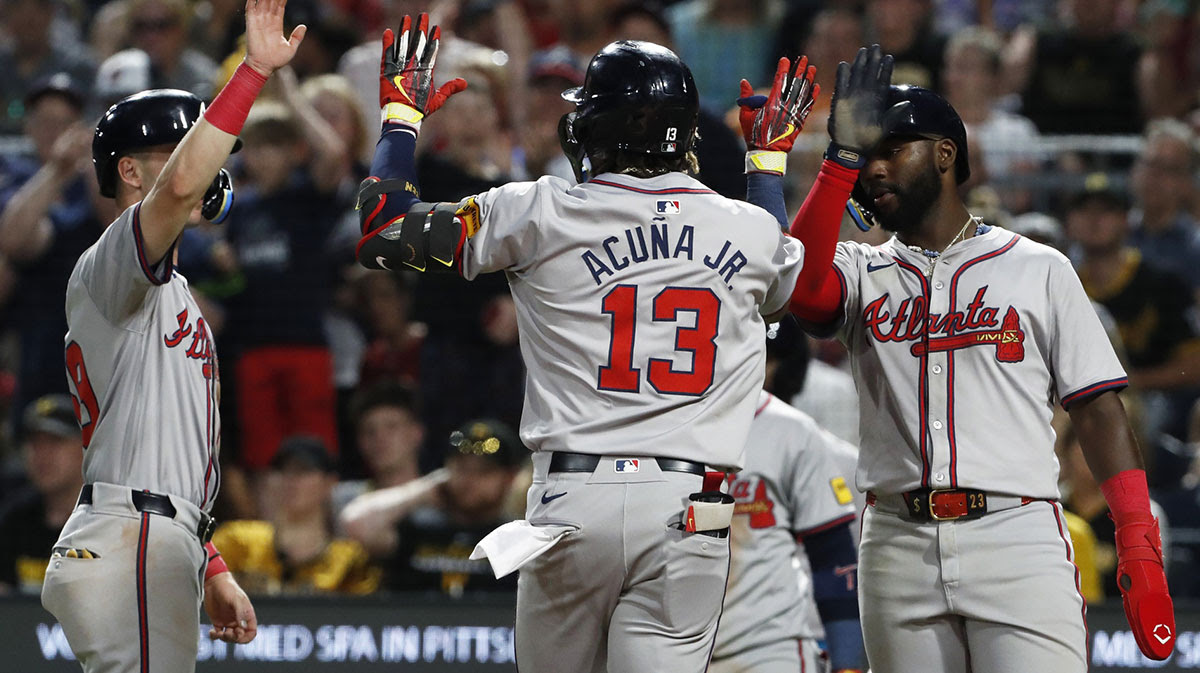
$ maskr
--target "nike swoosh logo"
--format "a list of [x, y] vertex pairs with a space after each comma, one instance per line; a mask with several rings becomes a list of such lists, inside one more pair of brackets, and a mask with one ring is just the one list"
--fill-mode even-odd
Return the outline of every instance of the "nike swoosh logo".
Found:
[[566, 492], [563, 492], [550, 496], [546, 493], [542, 494], [541, 500], [542, 504], [547, 504], [552, 501], [562, 497], [566, 495]]
[[789, 123], [785, 128], [781, 134], [771, 140], [766, 144], [770, 145], [786, 137], [794, 132], [795, 128], [793, 124]]
[[386, 259], [382, 256], [376, 256], [375, 260], [378, 265], [383, 269], [388, 270], [392, 270], [387, 266]]
[[878, 265], [873, 265], [869, 263], [867, 267], [867, 272], [869, 273], [883, 269], [894, 265], [896, 263], [894, 262], [886, 264]]

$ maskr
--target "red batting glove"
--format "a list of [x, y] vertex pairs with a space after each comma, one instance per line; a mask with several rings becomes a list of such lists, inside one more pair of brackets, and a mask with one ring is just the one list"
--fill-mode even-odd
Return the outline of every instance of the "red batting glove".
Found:
[[794, 72], [790, 72], [790, 61], [786, 57], [780, 59], [769, 96], [755, 95], [749, 82], [743, 79], [740, 84], [739, 120], [749, 152], [753, 155], [768, 152], [777, 154], [763, 156], [763, 167], [747, 158], [747, 171], [784, 172], [777, 164], [785, 159], [783, 155], [790, 151], [820, 91], [820, 87], [814, 82], [816, 67], [808, 65], [807, 57], [801, 57]]
[[449, 97], [467, 88], [467, 82], [461, 78], [450, 80], [435, 91], [432, 86], [433, 70], [440, 41], [440, 27], [436, 26], [430, 31], [428, 15], [422, 12], [414, 29], [411, 15], [403, 19], [398, 42], [390, 28], [384, 31], [381, 57], [379, 102], [383, 113], [383, 124], [398, 124], [418, 130], [422, 119], [439, 109]]
[[1163, 660], [1170, 656], [1174, 647], [1176, 633], [1172, 602], [1165, 577], [1158, 521], [1150, 514], [1123, 515], [1123, 523], [1116, 528], [1116, 543], [1118, 559], [1117, 576], [1125, 614], [1139, 648], [1150, 659]]

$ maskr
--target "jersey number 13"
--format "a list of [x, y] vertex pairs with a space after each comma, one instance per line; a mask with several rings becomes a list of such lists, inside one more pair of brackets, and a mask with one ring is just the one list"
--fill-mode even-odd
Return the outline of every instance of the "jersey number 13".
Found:
[[[676, 322], [681, 312], [695, 313], [695, 327], [680, 326], [676, 328], [674, 347], [676, 351], [686, 351], [692, 354], [691, 370], [677, 371], [671, 359], [649, 358], [647, 380], [658, 393], [696, 396], [704, 394], [713, 383], [716, 345], [721, 304], [720, 299], [710, 289], [696, 288], [668, 287], [657, 294], [653, 301], [653, 322]], [[638, 285], [618, 285], [605, 296], [602, 303], [602, 312], [611, 316], [612, 326], [608, 365], [599, 367], [597, 387], [602, 390], [624, 392], [639, 392], [641, 369], [633, 366], [634, 341], [636, 334]]]

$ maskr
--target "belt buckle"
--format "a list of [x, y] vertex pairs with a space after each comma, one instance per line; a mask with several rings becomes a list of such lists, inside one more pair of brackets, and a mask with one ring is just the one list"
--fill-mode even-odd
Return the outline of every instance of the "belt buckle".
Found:
[[[927, 499], [927, 508], [930, 518], [935, 521], [951, 521], [956, 520], [965, 516], [969, 513], [969, 509], [964, 501], [964, 509], [963, 513], [946, 516], [940, 516], [935, 512], [934, 501], [936, 495], [944, 493], [951, 493], [958, 489], [931, 489], [928, 494]], [[963, 494], [964, 499], [967, 494]]]

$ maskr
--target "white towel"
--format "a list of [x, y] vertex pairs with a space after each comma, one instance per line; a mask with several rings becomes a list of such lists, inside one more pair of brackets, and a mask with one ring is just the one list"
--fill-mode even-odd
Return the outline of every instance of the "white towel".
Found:
[[535, 526], [524, 520], [517, 520], [502, 525], [490, 533], [477, 544], [469, 558], [473, 560], [487, 558], [497, 579], [506, 576], [547, 551], [569, 533], [578, 530], [578, 526], [553, 524]]

